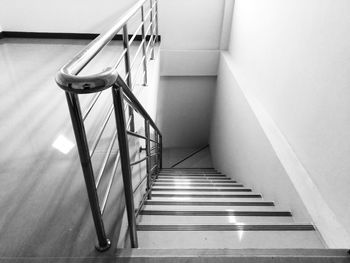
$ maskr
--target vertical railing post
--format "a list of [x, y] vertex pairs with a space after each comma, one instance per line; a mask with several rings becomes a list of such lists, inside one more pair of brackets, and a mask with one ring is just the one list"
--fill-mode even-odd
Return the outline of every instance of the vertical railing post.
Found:
[[145, 119], [145, 128], [146, 146], [147, 165], [147, 191], [149, 191], [148, 194], [148, 199], [151, 199], [151, 190], [150, 192], [152, 182], [151, 165], [152, 165], [151, 162], [150, 139], [150, 127], [149, 120]]
[[142, 4], [141, 9], [141, 20], [142, 25], [141, 29], [142, 37], [142, 51], [144, 59], [143, 61], [144, 73], [144, 84], [146, 87], [147, 83], [147, 79], [148, 75], [147, 70], [147, 62], [146, 45], [145, 27], [144, 11], [144, 7]]
[[156, 25], [155, 23], [156, 29], [156, 42], [160, 41], [159, 40], [158, 37], [159, 39], [159, 30], [158, 15], [158, 0], [154, 0], [156, 1], [155, 9], [156, 17], [155, 16], [156, 20]]
[[[127, 74], [127, 84], [130, 89], [132, 88], [132, 80], [130, 62], [130, 53], [129, 38], [127, 25], [126, 23], [123, 27], [123, 46], [126, 51], [124, 56], [125, 66], [125, 74]], [[131, 131], [135, 131], [134, 124], [134, 117], [132, 108], [131, 109], [131, 106], [128, 107], [129, 115], [131, 117], [130, 128]]]
[[154, 130], [154, 138], [155, 136], [154, 140], [157, 142], [155, 143], [156, 147], [157, 151], [156, 149], [155, 162], [156, 166], [157, 164], [156, 171], [158, 174], [159, 172], [159, 165], [158, 167], [159, 161], [159, 149], [158, 134], [157, 130]]
[[68, 105], [74, 132], [77, 144], [78, 151], [82, 168], [89, 200], [91, 210], [96, 231], [98, 241], [98, 245], [95, 246], [98, 251], [105, 251], [110, 248], [111, 244], [109, 239], [106, 236], [101, 212], [99, 204], [98, 198], [93, 171], [86, 135], [84, 124], [82, 117], [78, 95], [66, 92], [66, 97]]
[[136, 249], [138, 246], [138, 242], [136, 228], [136, 220], [134, 206], [133, 190], [132, 181], [132, 177], [130, 165], [129, 149], [128, 142], [127, 131], [125, 119], [124, 110], [123, 91], [121, 87], [113, 86], [112, 89], [113, 101], [117, 127], [119, 147], [120, 156], [122, 173], [123, 180], [124, 186], [125, 200], [126, 204], [130, 235], [131, 247]]
[[151, 30], [150, 28], [151, 32], [151, 35], [149, 41], [151, 41], [150, 47], [151, 49], [151, 60], [155, 59], [154, 58], [154, 43], [153, 39], [154, 35], [154, 28], [153, 30], [154, 25], [153, 16], [153, 0], [150, 0], [150, 16]]
[[162, 169], [162, 157], [163, 159], [162, 150], [162, 136], [163, 135], [159, 134], [159, 140], [160, 138], [159, 142], [160, 141], [159, 147], [160, 155], [160, 169]]

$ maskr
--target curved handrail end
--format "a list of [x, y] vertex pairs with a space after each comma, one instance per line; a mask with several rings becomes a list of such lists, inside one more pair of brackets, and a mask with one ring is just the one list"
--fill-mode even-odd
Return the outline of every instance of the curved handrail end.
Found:
[[104, 90], [112, 86], [116, 82], [118, 75], [117, 69], [109, 67], [102, 71], [102, 72], [85, 76], [80, 76], [72, 75], [66, 72], [62, 68], [58, 73], [55, 80], [59, 87], [68, 92], [80, 94], [93, 93]]

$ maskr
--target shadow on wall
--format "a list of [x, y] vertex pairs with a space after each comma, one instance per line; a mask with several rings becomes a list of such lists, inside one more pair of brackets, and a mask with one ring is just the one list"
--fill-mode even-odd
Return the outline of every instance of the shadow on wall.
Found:
[[[210, 148], [205, 148], [188, 159], [176, 166], [175, 168], [213, 168], [211, 155]], [[190, 154], [196, 150], [198, 149], [196, 148], [166, 148], [164, 149], [163, 150], [163, 168], [170, 168], [172, 165], [186, 157], [189, 153]]]
[[158, 103], [158, 112], [157, 121], [163, 134], [163, 142], [164, 148], [196, 148], [207, 144], [209, 139], [210, 118], [212, 110], [212, 100], [216, 85], [216, 77], [210, 76], [200, 76], [190, 77], [179, 76], [175, 77], [160, 77]]

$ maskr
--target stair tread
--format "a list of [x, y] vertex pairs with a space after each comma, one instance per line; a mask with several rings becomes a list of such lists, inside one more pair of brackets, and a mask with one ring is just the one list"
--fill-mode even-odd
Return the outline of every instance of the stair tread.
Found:
[[301, 230], [299, 231], [139, 231], [139, 248], [156, 248], [163, 249], [170, 248], [175, 249], [179, 248], [214, 249], [216, 248], [225, 249], [262, 248], [305, 248], [325, 248], [319, 239], [316, 231], [305, 231]]

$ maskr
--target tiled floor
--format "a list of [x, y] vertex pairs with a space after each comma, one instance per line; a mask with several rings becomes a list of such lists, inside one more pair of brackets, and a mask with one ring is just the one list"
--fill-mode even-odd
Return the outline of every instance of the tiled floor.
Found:
[[[0, 191], [0, 256], [78, 256], [95, 255], [95, 234], [76, 148], [64, 92], [55, 84], [54, 77], [59, 68], [69, 60], [89, 42], [84, 40], [61, 40], [3, 39], [0, 43], [0, 173], [1, 176]], [[119, 237], [120, 231], [124, 231], [120, 218], [124, 216], [124, 197], [121, 178], [117, 176], [114, 181], [111, 198], [108, 202], [105, 216], [107, 233], [114, 245], [124, 240], [123, 236]], [[106, 91], [99, 100], [94, 111], [87, 119], [86, 124], [90, 144], [96, 137], [97, 127], [99, 127], [111, 102], [110, 91]], [[83, 74], [100, 71], [118, 57], [115, 55], [121, 52], [121, 42], [113, 42], [84, 70]], [[115, 128], [114, 117], [110, 123], [93, 158], [93, 163], [98, 166], [106, 150], [106, 144]], [[91, 98], [91, 94], [81, 98], [82, 108], [86, 108]], [[108, 175], [99, 188], [99, 193], [104, 194]], [[141, 171], [145, 167], [139, 167]]]

